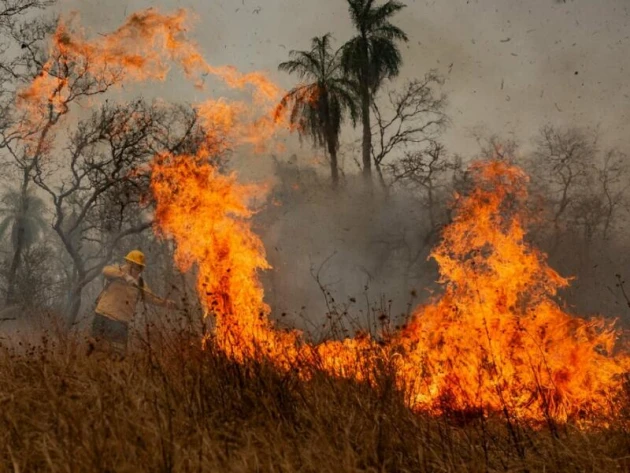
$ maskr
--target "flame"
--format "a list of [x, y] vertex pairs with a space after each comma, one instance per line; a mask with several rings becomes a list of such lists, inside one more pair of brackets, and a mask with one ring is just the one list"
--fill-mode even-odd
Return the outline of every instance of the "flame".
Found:
[[626, 354], [613, 355], [617, 334], [612, 323], [602, 319], [586, 320], [566, 314], [554, 299], [558, 289], [567, 286], [568, 282], [547, 265], [545, 255], [528, 244], [525, 239], [523, 210], [527, 196], [527, 177], [521, 169], [499, 160], [475, 163], [470, 170], [476, 187], [471, 194], [459, 200], [453, 221], [444, 231], [441, 244], [431, 253], [440, 267], [441, 281], [445, 286], [444, 295], [437, 301], [416, 311], [411, 322], [394, 342], [401, 355], [398, 364], [398, 374], [407, 391], [412, 393], [411, 406], [435, 411], [476, 407], [494, 410], [507, 410], [519, 417], [540, 420], [550, 419], [565, 420], [611, 414], [614, 410], [614, 397], [623, 389], [623, 375], [628, 369], [630, 360]]
[[157, 202], [156, 211], [157, 230], [160, 235], [177, 239], [175, 259], [182, 271], [188, 271], [194, 264], [198, 268], [197, 289], [205, 308], [216, 316], [215, 338], [222, 347], [239, 361], [260, 352], [277, 354], [289, 349], [288, 357], [294, 357], [297, 333], [281, 333], [273, 330], [268, 317], [270, 309], [263, 301], [263, 289], [257, 277], [257, 270], [269, 269], [262, 242], [252, 231], [247, 220], [252, 214], [247, 205], [249, 199], [261, 193], [260, 187], [237, 184], [234, 175], [223, 176], [209, 163], [196, 156], [183, 156], [161, 155], [155, 161], [152, 174], [152, 190]]
[[[177, 64], [197, 87], [203, 88], [203, 78], [208, 75], [216, 76], [229, 87], [242, 90], [249, 88], [258, 107], [257, 120], [244, 120], [252, 130], [240, 126], [238, 139], [254, 145], [259, 151], [262, 147], [259, 138], [287, 125], [283, 116], [277, 114], [274, 106], [282, 95], [282, 90], [260, 72], [242, 73], [232, 66], [214, 66], [206, 62], [197, 45], [187, 37], [190, 26], [190, 20], [186, 11], [182, 9], [171, 15], [161, 13], [156, 9], [151, 8], [130, 15], [126, 22], [114, 32], [89, 40], [78, 24], [78, 15], [74, 14], [60, 21], [50, 43], [48, 57], [39, 74], [30, 84], [19, 91], [17, 99], [17, 108], [25, 113], [25, 122], [20, 126], [29, 130], [39, 127], [55, 113], [63, 115], [67, 112], [70, 103], [80, 97], [90, 97], [106, 91], [113, 86], [150, 80], [161, 81], [166, 79], [172, 64]], [[213, 108], [210, 103], [201, 104], [202, 115]], [[237, 109], [242, 115], [251, 107], [241, 104]]]
[[566, 314], [554, 300], [557, 290], [569, 283], [546, 265], [544, 254], [526, 244], [522, 213], [528, 177], [519, 169], [500, 161], [478, 163], [470, 168], [477, 187], [470, 195], [459, 199], [453, 223], [444, 231], [442, 243], [433, 251], [445, 289], [442, 298], [417, 310], [407, 327], [380, 345], [368, 336], [314, 345], [307, 344], [298, 332], [277, 332], [270, 320], [256, 271], [268, 268], [261, 241], [250, 230], [246, 200], [252, 189], [237, 184], [234, 177], [221, 176], [206, 163], [196, 165], [194, 158], [171, 158], [160, 163], [154, 172], [154, 190], [158, 205], [157, 219], [162, 233], [178, 241], [178, 262], [185, 271], [195, 262], [199, 270], [198, 288], [201, 299], [216, 316], [216, 340], [219, 345], [238, 359], [265, 357], [284, 369], [299, 366], [306, 377], [313, 366], [336, 375], [374, 382], [372, 374], [379, 363], [392, 363], [398, 386], [408, 394], [410, 407], [434, 413], [461, 410], [509, 411], [511, 415], [530, 420], [577, 420], [614, 414], [615, 396], [621, 393], [630, 360], [625, 354], [612, 356], [617, 334], [611, 323], [600, 319], [589, 321]]

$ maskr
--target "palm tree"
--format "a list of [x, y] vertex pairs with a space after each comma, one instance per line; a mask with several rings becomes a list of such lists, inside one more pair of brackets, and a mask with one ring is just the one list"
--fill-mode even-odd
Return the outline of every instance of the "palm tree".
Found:
[[337, 152], [339, 148], [339, 134], [346, 112], [350, 115], [352, 122], [356, 123], [357, 111], [353, 83], [342, 75], [339, 51], [333, 53], [329, 34], [312, 39], [312, 49], [308, 51], [290, 51], [289, 55], [291, 59], [279, 65], [279, 70], [296, 74], [303, 83], [288, 92], [281, 101], [277, 110], [278, 114], [290, 108], [290, 121], [297, 129], [301, 137], [307, 135], [311, 137], [315, 146], [325, 146], [329, 154], [333, 187], [337, 186], [339, 179]]
[[408, 41], [407, 35], [399, 28], [390, 22], [391, 17], [406, 6], [402, 3], [395, 0], [390, 0], [379, 6], [375, 5], [375, 0], [347, 0], [352, 21], [358, 33], [343, 46], [342, 63], [345, 72], [355, 79], [358, 86], [358, 94], [360, 98], [363, 129], [363, 140], [362, 155], [364, 176], [369, 179], [371, 175], [371, 141], [370, 110], [374, 95], [384, 80], [398, 75], [402, 60], [396, 41]]
[[0, 238], [4, 238], [10, 229], [10, 239], [13, 250], [13, 255], [9, 271], [6, 304], [10, 305], [14, 303], [15, 289], [15, 279], [21, 260], [23, 252], [35, 243], [46, 228], [47, 224], [43, 216], [45, 211], [45, 202], [29, 190], [25, 191], [8, 188], [0, 198]]

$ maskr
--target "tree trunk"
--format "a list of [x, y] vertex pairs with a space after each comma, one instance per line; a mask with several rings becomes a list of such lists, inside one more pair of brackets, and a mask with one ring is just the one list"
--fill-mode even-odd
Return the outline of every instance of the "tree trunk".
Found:
[[16, 244], [8, 276], [8, 282], [6, 300], [6, 306], [14, 305], [17, 301], [15, 291], [17, 273], [21, 259], [24, 243], [24, 227], [19, 227], [17, 233]]
[[330, 161], [332, 184], [333, 189], [338, 188], [339, 174], [338, 169], [337, 150], [338, 138], [335, 133], [331, 124], [332, 118], [330, 115], [330, 110], [327, 90], [324, 88], [322, 91], [322, 110], [324, 125], [324, 130]]
[[24, 249], [25, 241], [25, 229], [23, 223], [23, 217], [28, 213], [28, 199], [27, 197], [30, 168], [25, 169], [21, 189], [20, 199], [21, 199], [19, 212], [15, 224], [18, 225], [13, 256], [8, 276], [7, 294], [5, 302], [7, 307], [17, 303], [16, 298], [15, 289], [17, 273], [21, 260], [22, 253]]
[[75, 284], [70, 293], [65, 312], [66, 317], [67, 329], [70, 330], [75, 325], [81, 306], [81, 299], [83, 286], [79, 284]]
[[338, 187], [339, 179], [338, 161], [337, 154], [337, 149], [335, 145], [334, 138], [329, 136], [328, 140], [328, 150], [330, 157], [330, 163], [332, 182], [332, 186], [334, 190]]
[[362, 118], [363, 128], [362, 159], [363, 161], [363, 175], [366, 180], [371, 180], [371, 137], [372, 139], [370, 120], [370, 93], [367, 84], [362, 86], [361, 95]]
[[382, 169], [379, 163], [375, 161], [375, 167], [377, 171], [379, 181], [384, 192], [387, 197], [389, 194], [389, 187], [386, 182], [383, 173]]

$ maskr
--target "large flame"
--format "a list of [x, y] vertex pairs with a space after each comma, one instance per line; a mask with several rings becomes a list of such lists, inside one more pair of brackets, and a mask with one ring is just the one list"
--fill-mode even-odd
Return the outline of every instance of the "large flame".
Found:
[[270, 320], [258, 271], [269, 268], [262, 243], [251, 229], [249, 200], [263, 191], [260, 187], [238, 184], [235, 175], [222, 175], [207, 158], [242, 145], [264, 146], [284, 119], [285, 109], [272, 107], [282, 91], [260, 73], [242, 74], [232, 67], [213, 67], [206, 63], [195, 45], [186, 38], [187, 22], [184, 11], [168, 16], [151, 9], [133, 15], [115, 33], [90, 41], [66, 23], [60, 24], [51, 47], [51, 59], [31, 85], [21, 92], [18, 105], [36, 117], [44, 117], [54, 108], [63, 112], [76, 86], [71, 80], [91, 80], [105, 88], [114, 83], [164, 78], [172, 62], [178, 63], [197, 84], [204, 73], [217, 75], [231, 88], [251, 87], [255, 108], [244, 102], [209, 100], [197, 107], [209, 137], [196, 156], [158, 155], [152, 166], [152, 188], [156, 201], [156, 232], [177, 242], [176, 261], [184, 272], [196, 267], [198, 295], [208, 314], [215, 316], [214, 340], [234, 359], [265, 358], [283, 369], [298, 369], [306, 378], [314, 367], [335, 375], [378, 383], [376, 373], [381, 366], [390, 366], [397, 384], [406, 393], [410, 407], [434, 413], [469, 409], [506, 412], [524, 419], [594, 419], [614, 415], [629, 362], [628, 355], [612, 353], [618, 333], [604, 319], [586, 320], [566, 314], [555, 300], [557, 290], [569, 282], [547, 266], [545, 256], [526, 242], [522, 210], [527, 196], [527, 177], [521, 170], [502, 161], [478, 162], [471, 167], [474, 190], [456, 200], [454, 221], [444, 230], [442, 242], [432, 254], [439, 265], [444, 294], [416, 311], [405, 329], [378, 342], [366, 335], [317, 345], [309, 344], [298, 331], [278, 331]]
[[255, 272], [267, 266], [261, 241], [253, 234], [246, 220], [248, 189], [219, 174], [208, 164], [196, 164], [194, 159], [178, 157], [160, 163], [155, 172], [154, 189], [158, 203], [158, 220], [161, 230], [178, 241], [178, 260], [185, 271], [195, 262], [199, 270], [199, 295], [217, 317], [217, 343], [238, 359], [264, 356], [282, 368], [300, 365], [306, 374], [309, 366], [316, 366], [336, 375], [371, 381], [370, 373], [381, 362], [393, 366], [398, 385], [407, 393], [411, 407], [439, 414], [451, 410], [479, 409], [508, 412], [517, 417], [538, 420], [591, 419], [614, 414], [630, 359], [625, 354], [612, 356], [617, 332], [603, 318], [589, 321], [566, 314], [554, 300], [557, 289], [568, 283], [547, 265], [543, 254], [525, 243], [522, 214], [526, 193], [527, 177], [521, 170], [502, 161], [479, 162], [470, 167], [476, 189], [458, 200], [454, 221], [444, 231], [442, 243], [433, 251], [445, 286], [443, 297], [417, 310], [406, 328], [380, 345], [367, 336], [313, 346], [305, 343], [297, 332], [277, 332], [267, 317], [269, 310]]
[[508, 410], [518, 416], [537, 419], [567, 419], [609, 414], [614, 411], [615, 397], [621, 392], [624, 374], [630, 363], [627, 355], [612, 356], [617, 334], [612, 323], [599, 319], [589, 321], [566, 314], [554, 300], [557, 290], [569, 283], [546, 264], [545, 255], [524, 241], [523, 213], [527, 196], [527, 177], [521, 169], [501, 161], [477, 162], [470, 168], [475, 188], [469, 195], [458, 200], [454, 220], [443, 232], [442, 242], [432, 253], [440, 267], [441, 281], [445, 286], [444, 295], [437, 301], [416, 311], [411, 322], [394, 342], [400, 349], [399, 376], [412, 396], [411, 405], [432, 410], [480, 408]]

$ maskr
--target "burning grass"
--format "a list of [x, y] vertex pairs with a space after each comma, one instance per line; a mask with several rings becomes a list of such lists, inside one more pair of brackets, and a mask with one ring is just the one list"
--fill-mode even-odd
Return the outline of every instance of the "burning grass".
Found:
[[598, 430], [582, 431], [569, 424], [533, 429], [518, 421], [507, 422], [500, 414], [489, 416], [451, 411], [433, 417], [412, 412], [385, 366], [373, 372], [379, 381], [376, 386], [331, 376], [319, 370], [306, 382], [293, 369], [282, 373], [264, 361], [248, 360], [240, 363], [229, 359], [210, 342], [205, 350], [199, 349], [198, 337], [185, 332], [167, 334], [164, 330], [151, 337], [141, 336], [131, 355], [121, 363], [87, 355], [79, 339], [39, 344], [18, 351], [3, 347], [0, 362], [0, 471], [114, 471], [118, 472], [165, 471], [276, 471], [280, 472], [439, 471], [477, 472], [504, 471], [630, 471], [630, 437], [625, 427], [627, 415]]
[[620, 332], [603, 318], [588, 320], [566, 313], [556, 300], [557, 291], [569, 282], [548, 266], [545, 255], [525, 241], [528, 176], [519, 168], [499, 159], [474, 163], [469, 168], [471, 191], [455, 200], [453, 221], [443, 230], [442, 241], [431, 254], [440, 267], [443, 294], [416, 310], [403, 331], [389, 334], [382, 344], [368, 336], [311, 345], [297, 332], [278, 331], [270, 319], [257, 271], [267, 267], [263, 245], [250, 228], [246, 188], [216, 173], [211, 165], [196, 158], [164, 156], [154, 167], [152, 188], [157, 201], [156, 227], [160, 234], [177, 242], [176, 260], [184, 272], [194, 265], [198, 268], [197, 287], [201, 303], [216, 315], [216, 344], [235, 360], [261, 359], [261, 353], [282, 372], [300, 365], [300, 375], [308, 380], [313, 366], [340, 377], [375, 383], [372, 371], [381, 365], [391, 366], [396, 386], [405, 392], [409, 408], [438, 415], [454, 409], [460, 411], [506, 412], [511, 418], [539, 422], [577, 421], [583, 424], [606, 425], [619, 411], [625, 375], [630, 368], [630, 356], [616, 345]]

